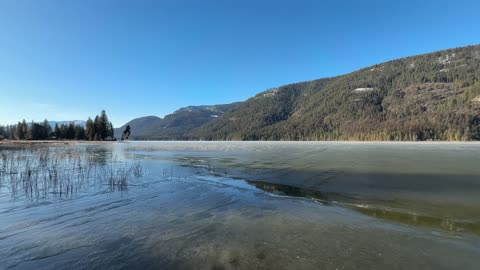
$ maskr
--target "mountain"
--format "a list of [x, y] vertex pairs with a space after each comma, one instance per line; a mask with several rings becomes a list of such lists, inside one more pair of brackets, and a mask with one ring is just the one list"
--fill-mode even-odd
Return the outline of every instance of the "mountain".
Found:
[[128, 123], [121, 127], [114, 130], [115, 134], [115, 136], [120, 138], [122, 133], [126, 126], [126, 125], [130, 125], [131, 129], [138, 135], [147, 132], [149, 128], [155, 125], [155, 123], [162, 120], [161, 118], [154, 116], [144, 116], [146, 117], [137, 118], [130, 121]]
[[251, 98], [226, 112], [217, 118], [187, 133], [188, 137], [209, 140], [480, 140], [480, 45], [438, 51], [433, 53], [404, 58], [379, 64], [340, 76], [292, 84], [270, 89]]
[[123, 131], [128, 124], [131, 128], [131, 139], [144, 140], [154, 140], [189, 139], [194, 139], [187, 134], [193, 130], [219, 117], [227, 111], [237, 106], [240, 103], [233, 103], [231, 104], [212, 105], [202, 106], [191, 106], [179, 109], [173, 113], [162, 118], [154, 116], [148, 116], [134, 119], [119, 128], [115, 129], [115, 136], [120, 139]]
[[82, 120], [72, 120], [70, 121], [49, 121], [50, 126], [53, 128], [54, 128], [57, 123], [60, 127], [60, 125], [65, 124], [67, 125], [71, 123], [75, 123], [73, 124], [76, 125], [81, 126], [85, 128], [86, 126], [86, 122]]

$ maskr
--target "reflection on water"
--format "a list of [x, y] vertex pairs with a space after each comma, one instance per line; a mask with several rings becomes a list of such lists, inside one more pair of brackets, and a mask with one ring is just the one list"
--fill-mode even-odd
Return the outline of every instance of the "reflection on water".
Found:
[[332, 204], [332, 199], [329, 198], [328, 194], [319, 191], [306, 189], [292, 186], [277, 184], [268, 183], [259, 181], [246, 180], [246, 182], [254, 186], [259, 189], [263, 190], [270, 193], [284, 195], [288, 196], [309, 198], [314, 199], [324, 204], [328, 205]]
[[418, 213], [411, 212], [407, 210], [395, 209], [386, 207], [361, 204], [358, 203], [362, 202], [354, 197], [349, 197], [345, 194], [333, 193], [328, 193], [285, 185], [268, 183], [256, 181], [247, 181], [246, 182], [258, 188], [267, 192], [289, 196], [309, 198], [313, 199], [325, 205], [332, 205], [343, 206], [369, 216], [386, 220], [414, 226], [420, 226], [447, 231], [472, 233], [480, 235], [480, 222], [455, 220], [425, 215]]
[[480, 262], [479, 197], [478, 145], [430, 145], [422, 146], [379, 144], [270, 143], [137, 142], [133, 143], [52, 145], [43, 147], [0, 150], [0, 269], [286, 269], [477, 269]]

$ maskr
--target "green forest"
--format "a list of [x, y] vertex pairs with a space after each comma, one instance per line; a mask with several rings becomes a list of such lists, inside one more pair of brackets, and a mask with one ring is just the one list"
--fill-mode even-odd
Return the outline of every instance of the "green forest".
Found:
[[114, 140], [114, 129], [112, 124], [109, 120], [104, 109], [100, 114], [95, 117], [93, 121], [90, 117], [86, 122], [85, 127], [81, 125], [76, 125], [72, 122], [66, 124], [56, 125], [52, 127], [47, 119], [42, 122], [33, 122], [28, 123], [24, 120], [14, 125], [0, 126], [0, 139], [19, 140], [87, 140], [91, 141], [98, 140]]
[[321, 140], [438, 141], [461, 141], [480, 140], [480, 45], [440, 51], [433, 53], [400, 59], [376, 65], [348, 74], [336, 77], [292, 84], [268, 90], [244, 102], [225, 114], [190, 133], [193, 138], [209, 140]]

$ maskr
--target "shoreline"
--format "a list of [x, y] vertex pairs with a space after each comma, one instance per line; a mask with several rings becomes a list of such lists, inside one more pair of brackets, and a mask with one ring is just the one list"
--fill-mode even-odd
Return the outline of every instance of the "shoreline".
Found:
[[52, 145], [50, 146], [72, 145], [82, 143], [94, 143], [103, 144], [115, 142], [116, 141], [91, 141], [69, 140], [62, 141], [52, 140], [31, 141], [27, 140], [3, 140], [1, 141], [0, 142], [0, 150], [7, 148], [13, 148], [25, 146], [47, 146]]
[[95, 141], [75, 140], [2, 140], [4, 141], [0, 141], [0, 144], [45, 144], [49, 143], [56, 144], [62, 144], [81, 143], [112, 143], [117, 141]]
[[261, 140], [253, 141], [227, 140], [210, 141], [208, 140], [167, 140], [159, 141], [161, 140], [146, 140], [104, 141], [67, 140], [34, 140], [36, 141], [28, 140], [4, 140], [0, 142], [1, 147], [2, 146], [37, 145], [56, 144], [65, 144], [65, 145], [81, 143], [103, 144], [116, 143], [184, 143], [188, 144], [199, 143], [288, 143], [311, 144], [315, 143], [330, 144], [417, 144], [422, 145], [433, 144], [469, 144], [476, 145], [480, 144], [480, 141], [347, 141], [349, 140], [341, 141], [259, 141]]
[[127, 140], [123, 142], [138, 143], [142, 142], [149, 143], [155, 143], [159, 142], [164, 143], [304, 143], [309, 144], [307, 143], [339, 144], [374, 144], [372, 143], [381, 144], [480, 144], [480, 141], [358, 141], [348, 140], [326, 141], [289, 141], [279, 140], [275, 141], [271, 140], [252, 140], [248, 141], [236, 140], [180, 140], [165, 140], [161, 141], [157, 140]]

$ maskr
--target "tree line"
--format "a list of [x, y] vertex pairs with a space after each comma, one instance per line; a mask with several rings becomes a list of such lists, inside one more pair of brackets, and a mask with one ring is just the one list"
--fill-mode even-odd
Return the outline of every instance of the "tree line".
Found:
[[91, 141], [96, 140], [115, 140], [113, 124], [109, 120], [105, 110], [101, 110], [103, 111], [92, 120], [90, 117], [86, 122], [85, 127], [72, 122], [58, 125], [57, 122], [53, 128], [47, 119], [42, 122], [33, 122], [28, 123], [24, 120], [19, 122], [15, 125], [8, 125], [4, 126], [0, 125], [0, 139], [19, 140], [87, 140]]

